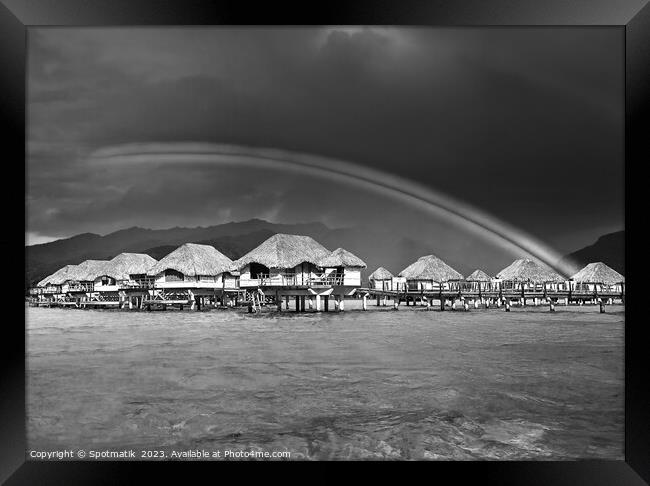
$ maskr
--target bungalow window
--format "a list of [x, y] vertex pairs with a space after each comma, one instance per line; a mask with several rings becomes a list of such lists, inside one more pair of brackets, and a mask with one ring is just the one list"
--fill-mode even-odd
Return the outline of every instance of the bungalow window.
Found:
[[262, 278], [264, 276], [268, 276], [270, 272], [268, 267], [258, 263], [252, 262], [250, 265], [250, 270], [251, 278], [254, 279]]
[[184, 281], [184, 274], [175, 270], [171, 269], [167, 269], [166, 271], [165, 269], [165, 281]]

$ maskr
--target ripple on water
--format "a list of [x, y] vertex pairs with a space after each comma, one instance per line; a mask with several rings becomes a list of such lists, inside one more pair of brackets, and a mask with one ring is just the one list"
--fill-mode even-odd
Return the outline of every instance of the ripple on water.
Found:
[[31, 449], [46, 445], [83, 447], [89, 445], [119, 448], [127, 445], [181, 449], [187, 447], [222, 448], [229, 447], [291, 451], [294, 459], [528, 459], [595, 458], [619, 459], [623, 458], [623, 314], [563, 310], [553, 315], [541, 312], [380, 312], [329, 314], [250, 316], [232, 311], [191, 313], [129, 313], [29, 308], [27, 315], [28, 371], [28, 439]]

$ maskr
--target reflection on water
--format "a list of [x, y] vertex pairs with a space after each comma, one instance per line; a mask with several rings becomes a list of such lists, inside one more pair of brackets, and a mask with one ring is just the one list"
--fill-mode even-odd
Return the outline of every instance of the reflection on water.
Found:
[[27, 312], [28, 445], [30, 449], [61, 448], [236, 449], [291, 451], [294, 459], [396, 458], [409, 459], [535, 459], [591, 458], [623, 459], [623, 308], [609, 307], [607, 314], [599, 314], [596, 308], [569, 308], [551, 314], [543, 308], [521, 311], [427, 312], [421, 309], [296, 315], [290, 313], [251, 316], [234, 311], [146, 313], [29, 308]]

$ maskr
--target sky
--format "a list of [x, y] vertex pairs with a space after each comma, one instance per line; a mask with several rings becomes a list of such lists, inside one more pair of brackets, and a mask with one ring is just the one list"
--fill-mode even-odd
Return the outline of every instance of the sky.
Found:
[[[624, 122], [623, 35], [619, 28], [467, 28], [463, 29], [334, 27], [302, 28], [191, 28], [30, 28], [28, 36], [27, 244], [35, 244], [86, 232], [102, 234], [133, 226], [152, 228], [209, 225], [256, 218], [285, 223], [320, 221], [331, 227], [363, 225], [390, 227], [414, 238], [435, 239], [450, 223], [416, 207], [355, 185], [287, 171], [277, 167], [198, 162], [184, 153], [184, 148], [213, 144], [276, 149], [332, 158], [410, 180], [476, 208], [530, 234], [564, 253], [586, 246], [604, 234], [624, 228]], [[119, 157], [135, 150], [141, 155], [136, 159]], [[465, 230], [448, 233], [458, 240]]]

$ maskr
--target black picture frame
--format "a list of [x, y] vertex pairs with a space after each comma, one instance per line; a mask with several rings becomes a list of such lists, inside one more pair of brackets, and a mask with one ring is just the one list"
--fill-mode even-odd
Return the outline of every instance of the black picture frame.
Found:
[[[616, 26], [625, 31], [625, 110], [626, 260], [637, 261], [630, 242], [643, 236], [634, 229], [632, 209], [643, 206], [642, 191], [634, 191], [633, 174], [650, 160], [650, 144], [648, 140], [650, 93], [650, 7], [647, 0], [628, 0], [615, 2], [610, 0], [454, 0], [386, 0], [305, 2], [301, 5], [202, 0], [0, 0], [0, 124], [5, 157], [1, 157], [5, 184], [2, 193], [6, 229], [0, 237], [1, 255], [24, 255], [24, 242], [18, 222], [9, 223], [9, 216], [26, 217], [18, 208], [20, 180], [26, 185], [25, 146], [26, 28], [33, 26], [206, 25], [326, 25], [353, 24], [455, 26]], [[455, 483], [472, 476], [483, 482], [503, 484], [643, 484], [650, 479], [650, 391], [646, 370], [650, 369], [650, 353], [646, 352], [645, 321], [636, 317], [640, 304], [640, 269], [626, 263], [627, 299], [625, 334], [625, 461], [613, 461], [425, 463], [418, 464], [424, 474], [452, 473]], [[169, 476], [173, 463], [98, 462], [25, 462], [25, 342], [24, 315], [19, 312], [17, 317], [5, 319], [3, 325], [0, 408], [0, 479], [9, 484], [121, 484], [130, 482], [133, 473], [146, 468], [148, 474]], [[4, 289], [7, 306], [21, 309], [17, 302], [23, 300], [22, 285]], [[5, 273], [18, 276], [24, 269], [24, 259], [5, 257]], [[231, 473], [243, 463], [218, 463], [220, 468], [227, 467]], [[200, 463], [201, 468], [215, 466], [215, 463]], [[200, 466], [184, 463], [180, 466]]]

